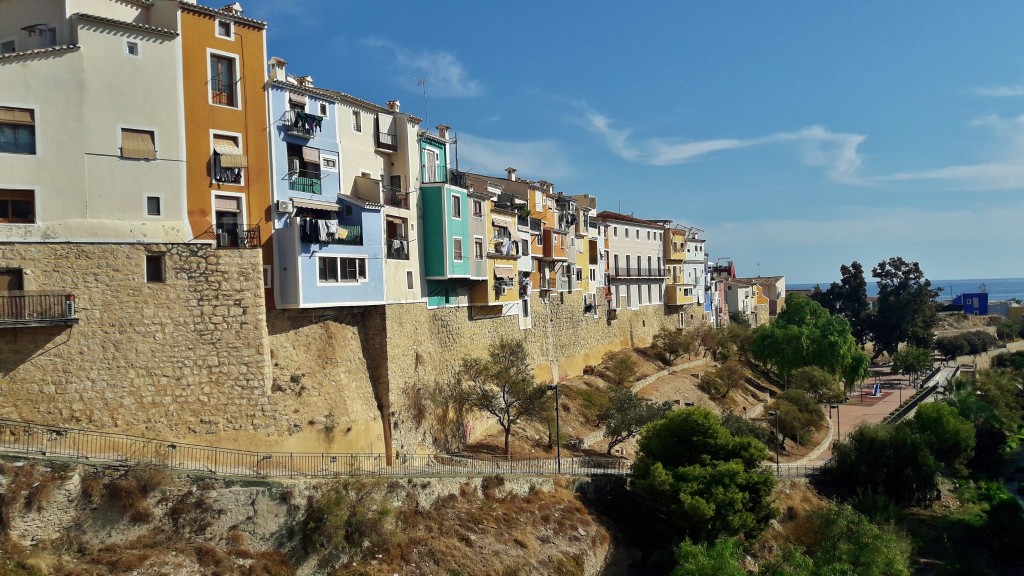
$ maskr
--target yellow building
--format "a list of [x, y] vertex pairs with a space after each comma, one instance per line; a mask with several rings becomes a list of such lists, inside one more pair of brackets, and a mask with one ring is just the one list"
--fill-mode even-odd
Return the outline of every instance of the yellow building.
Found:
[[[487, 276], [485, 280], [475, 284], [470, 293], [470, 303], [475, 306], [488, 306], [503, 307], [507, 304], [516, 304], [519, 299], [519, 279], [518, 264], [522, 244], [517, 225], [517, 213], [512, 203], [502, 203], [493, 199], [483, 203], [486, 238], [485, 241]], [[502, 313], [495, 309], [494, 314]]]
[[[195, 239], [215, 242], [218, 248], [262, 248], [265, 270], [272, 264], [270, 207], [271, 201], [267, 123], [265, 52], [266, 23], [242, 16], [241, 11], [229, 6], [219, 10], [181, 1], [180, 10], [186, 162], [187, 215]], [[267, 303], [272, 305], [272, 291], [266, 290]]]

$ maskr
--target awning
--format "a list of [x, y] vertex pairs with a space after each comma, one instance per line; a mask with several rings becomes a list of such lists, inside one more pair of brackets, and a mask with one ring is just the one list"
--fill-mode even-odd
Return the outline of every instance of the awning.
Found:
[[233, 141], [222, 139], [214, 138], [214, 149], [220, 156], [220, 165], [224, 168], [247, 168], [247, 158]]
[[233, 196], [218, 196], [215, 196], [214, 207], [216, 211], [241, 212], [241, 198]]
[[0, 122], [7, 124], [30, 125], [34, 125], [33, 110], [5, 107], [0, 107]]
[[320, 150], [316, 148], [306, 147], [302, 147], [302, 157], [304, 161], [309, 163], [320, 164]]
[[292, 198], [291, 200], [294, 206], [298, 208], [302, 208], [335, 212], [338, 210], [339, 206], [335, 203], [324, 201], [306, 199]]
[[492, 217], [492, 223], [497, 226], [511, 227], [512, 223], [511, 219], [496, 217]]
[[304, 95], [293, 93], [289, 93], [289, 104], [299, 105], [305, 107], [307, 103], [307, 99]]
[[497, 279], [503, 279], [513, 283], [515, 283], [516, 279], [516, 273], [514, 268], [510, 266], [495, 266], [494, 270], [494, 274]]
[[152, 132], [122, 129], [122, 156], [126, 158], [156, 160], [156, 151]]

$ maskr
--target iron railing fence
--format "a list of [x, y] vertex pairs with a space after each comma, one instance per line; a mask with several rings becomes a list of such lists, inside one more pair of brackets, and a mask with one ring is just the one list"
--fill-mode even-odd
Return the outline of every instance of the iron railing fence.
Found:
[[69, 292], [57, 291], [16, 291], [12, 292], [0, 292], [0, 321], [8, 321], [12, 322], [21, 321], [69, 320], [76, 318], [76, 303], [75, 296]]
[[266, 478], [324, 478], [348, 476], [422, 477], [439, 476], [472, 477], [486, 475], [628, 476], [632, 463], [627, 460], [595, 457], [537, 458], [519, 459], [459, 454], [402, 454], [389, 465], [385, 454], [259, 452], [182, 443], [122, 434], [43, 425], [0, 419], [0, 451], [92, 461], [155, 465], [176, 470]]

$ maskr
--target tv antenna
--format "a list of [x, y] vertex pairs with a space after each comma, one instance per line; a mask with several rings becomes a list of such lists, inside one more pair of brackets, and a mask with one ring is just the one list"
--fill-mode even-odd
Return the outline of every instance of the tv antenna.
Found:
[[426, 83], [426, 79], [422, 77], [414, 77], [415, 81], [422, 91], [423, 101], [423, 110], [424, 124], [426, 124], [427, 118], [427, 103], [426, 94], [427, 94], [425, 85]]

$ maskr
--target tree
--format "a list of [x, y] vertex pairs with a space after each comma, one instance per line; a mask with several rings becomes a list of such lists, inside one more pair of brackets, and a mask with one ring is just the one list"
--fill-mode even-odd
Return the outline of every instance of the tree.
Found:
[[911, 573], [910, 566], [911, 542], [907, 536], [890, 525], [877, 525], [847, 505], [830, 505], [811, 513], [807, 533], [810, 537], [806, 547], [814, 563], [816, 575], [907, 576]]
[[634, 464], [634, 488], [680, 530], [680, 536], [698, 542], [711, 542], [724, 537], [758, 534], [776, 514], [771, 495], [775, 482], [772, 472], [762, 465], [769, 455], [764, 445], [750, 437], [734, 437], [722, 424], [718, 417], [704, 408], [693, 407], [671, 412], [663, 419], [649, 425], [642, 432], [638, 443], [640, 454]]
[[745, 375], [741, 364], [737, 361], [733, 360], [729, 360], [719, 367], [708, 371], [703, 374], [700, 379], [700, 385], [701, 389], [710, 394], [714, 394], [719, 396], [724, 399], [730, 391], [742, 385]]
[[966, 340], [960, 335], [940, 337], [935, 340], [934, 345], [935, 349], [945, 358], [950, 359], [954, 359], [957, 357], [969, 354], [970, 347]]
[[810, 440], [816, 427], [823, 423], [825, 418], [820, 406], [804, 390], [790, 389], [781, 394], [768, 406], [769, 410], [777, 411], [779, 431], [784, 438], [789, 438], [802, 445]]
[[968, 472], [966, 465], [973, 455], [975, 444], [975, 429], [971, 422], [960, 416], [954, 407], [940, 403], [926, 403], [919, 406], [910, 422], [911, 425], [924, 440], [932, 455], [949, 470], [962, 475]]
[[795, 370], [792, 374], [790, 381], [790, 389], [802, 390], [819, 402], [827, 402], [840, 399], [841, 394], [836, 377], [815, 366], [808, 366]]
[[825, 473], [837, 489], [850, 495], [862, 494], [879, 494], [900, 503], [911, 503], [917, 500], [932, 498], [937, 484], [938, 464], [922, 438], [906, 422], [894, 425], [880, 424], [862, 424], [849, 435], [848, 440], [834, 445], [832, 463], [825, 468]]
[[632, 391], [624, 388], [613, 388], [609, 396], [609, 405], [600, 411], [597, 416], [599, 422], [604, 425], [605, 435], [609, 440], [607, 454], [611, 455], [613, 448], [625, 441], [637, 435], [645, 425], [662, 418], [671, 410], [672, 406], [670, 402], [656, 403], [648, 399], [640, 397]]
[[723, 538], [711, 544], [696, 544], [686, 541], [680, 544], [676, 551], [677, 568], [671, 572], [670, 576], [745, 576], [747, 572], [740, 567], [741, 551], [737, 542], [733, 539]]
[[738, 324], [744, 327], [749, 329], [751, 325], [750, 321], [747, 315], [742, 312], [738, 311], [733, 311], [729, 313], [729, 320], [730, 324]]
[[875, 358], [886, 352], [891, 356], [897, 352], [899, 344], [908, 343], [920, 347], [930, 348], [932, 332], [937, 322], [937, 308], [935, 300], [941, 291], [931, 288], [931, 283], [925, 276], [917, 262], [908, 262], [899, 256], [880, 263], [872, 269], [872, 276], [878, 280], [877, 310], [871, 325], [875, 348]]
[[784, 383], [788, 383], [791, 373], [796, 369], [807, 366], [816, 366], [833, 375], [855, 378], [865, 372], [867, 364], [866, 355], [857, 345], [851, 334], [848, 322], [841, 317], [831, 315], [819, 304], [808, 298], [790, 293], [786, 298], [786, 307], [773, 321], [754, 330], [751, 345], [751, 356], [763, 365], [776, 371]]
[[812, 299], [816, 300], [831, 313], [839, 315], [846, 319], [850, 325], [852, 335], [860, 346], [864, 346], [869, 339], [873, 315], [867, 296], [867, 286], [862, 265], [855, 260], [849, 266], [845, 265], [840, 266], [841, 279], [839, 283], [833, 282], [826, 291], [821, 292], [819, 287], [817, 292], [811, 294]]
[[637, 363], [633, 356], [627, 352], [619, 352], [612, 355], [608, 370], [615, 383], [623, 386], [632, 381], [636, 374], [637, 370]]
[[929, 350], [912, 346], [908, 346], [892, 355], [892, 370], [898, 373], [910, 376], [912, 379], [931, 370], [933, 365], [930, 351]]
[[656, 352], [667, 365], [671, 365], [678, 358], [683, 355], [689, 356], [697, 349], [698, 343], [698, 339], [692, 331], [686, 332], [679, 329], [663, 328], [652, 338], [652, 345]]
[[730, 411], [725, 411], [722, 416], [722, 425], [735, 437], [749, 437], [757, 440], [767, 446], [772, 431], [763, 424], [736, 414]]
[[493, 415], [504, 432], [504, 453], [510, 456], [510, 439], [513, 428], [520, 420], [540, 417], [544, 414], [546, 387], [535, 382], [524, 342], [517, 338], [502, 337], [491, 345], [487, 359], [470, 358], [463, 361], [461, 371], [463, 378], [471, 383], [470, 404]]

